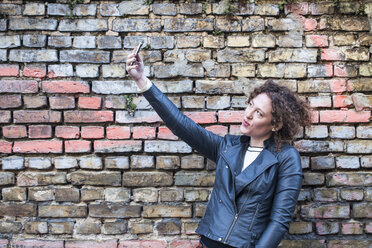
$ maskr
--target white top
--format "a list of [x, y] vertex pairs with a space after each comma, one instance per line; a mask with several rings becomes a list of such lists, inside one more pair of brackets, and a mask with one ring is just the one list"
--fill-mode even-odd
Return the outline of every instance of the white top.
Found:
[[249, 146], [246, 152], [244, 160], [244, 164], [242, 170], [243, 171], [255, 160], [263, 149], [263, 147], [253, 147]]

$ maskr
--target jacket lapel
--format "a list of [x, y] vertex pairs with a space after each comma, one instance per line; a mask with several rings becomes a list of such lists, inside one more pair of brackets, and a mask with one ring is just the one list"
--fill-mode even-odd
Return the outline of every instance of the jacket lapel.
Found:
[[[236, 195], [237, 195], [249, 184], [256, 178], [260, 175], [267, 169], [278, 162], [278, 161], [274, 155], [268, 150], [267, 149], [263, 149], [262, 151], [256, 159], [243, 171], [235, 177], [235, 187]], [[243, 156], [243, 160], [244, 162], [244, 158]]]

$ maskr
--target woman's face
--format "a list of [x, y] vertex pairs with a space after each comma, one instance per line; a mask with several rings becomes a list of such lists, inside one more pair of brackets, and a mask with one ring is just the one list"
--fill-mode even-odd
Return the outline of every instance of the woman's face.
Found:
[[271, 113], [272, 109], [272, 105], [271, 100], [266, 93], [261, 93], [255, 97], [249, 102], [247, 107], [244, 113], [244, 117], [240, 129], [241, 133], [244, 135], [250, 136], [255, 139], [264, 141], [270, 137], [273, 131], [273, 127], [271, 123], [272, 119], [272, 115]]

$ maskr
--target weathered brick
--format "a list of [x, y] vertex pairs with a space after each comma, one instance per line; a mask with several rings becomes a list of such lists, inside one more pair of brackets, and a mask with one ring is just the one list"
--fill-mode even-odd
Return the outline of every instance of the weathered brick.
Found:
[[349, 153], [364, 153], [369, 154], [367, 153], [372, 153], [372, 144], [371, 140], [351, 140], [346, 142], [346, 152]]
[[53, 201], [54, 199], [54, 188], [44, 187], [45, 188], [39, 187], [28, 188], [28, 200], [33, 201]]
[[153, 222], [148, 220], [143, 220], [139, 222], [131, 222], [130, 225], [130, 233], [135, 234], [152, 233], [153, 231]]
[[176, 16], [177, 14], [177, 9], [175, 4], [171, 3], [154, 3], [152, 6], [152, 10], [155, 15], [159, 15]]
[[279, 48], [268, 53], [269, 58], [269, 62], [296, 62], [315, 63], [317, 60], [317, 50], [315, 49], [283, 49]]
[[133, 139], [155, 139], [156, 134], [156, 130], [154, 127], [140, 126], [136, 126], [138, 127], [133, 127], [132, 131], [133, 135]]
[[128, 247], [137, 248], [148, 247], [165, 248], [167, 247], [167, 243], [165, 241], [155, 240], [128, 240], [126, 241], [120, 241], [118, 247], [119, 248], [124, 248]]
[[7, 55], [7, 51], [4, 49], [0, 49], [0, 61], [7, 61], [8, 57]]
[[121, 157], [106, 157], [104, 161], [106, 170], [107, 169], [129, 169], [129, 158], [124, 156], [119, 156]]
[[364, 193], [362, 189], [341, 189], [340, 191], [340, 195], [341, 199], [348, 201], [359, 201], [363, 200]]
[[242, 31], [245, 32], [261, 31], [265, 29], [265, 22], [263, 18], [247, 18], [242, 20]]
[[190, 153], [193, 149], [188, 145], [182, 141], [164, 141], [158, 140], [160, 141], [145, 141], [144, 147], [144, 151], [147, 152], [159, 152], [178, 153]]
[[323, 185], [325, 182], [325, 178], [323, 174], [319, 173], [315, 173], [305, 172], [304, 174], [303, 185]]
[[12, 241], [12, 246], [17, 247], [27, 248], [40, 247], [59, 248], [63, 248], [64, 246], [64, 242], [62, 241], [53, 241], [39, 240], [35, 240], [29, 239], [27, 240], [18, 240]]
[[325, 219], [332, 218], [346, 219], [350, 218], [351, 211], [350, 209], [350, 205], [346, 204], [339, 205], [331, 204], [327, 204], [319, 206], [318, 206], [314, 204], [309, 204], [311, 205], [305, 205], [301, 207], [301, 216], [305, 218], [318, 218]]
[[156, 159], [156, 168], [159, 169], [169, 169], [171, 170], [176, 169], [180, 167], [180, 158], [177, 156], [157, 156]]
[[264, 16], [278, 16], [280, 11], [279, 8], [279, 6], [274, 4], [258, 4], [254, 6], [254, 13], [255, 15]]
[[0, 93], [37, 93], [38, 91], [38, 84], [36, 81], [30, 80], [1, 80], [0, 83]]
[[368, 139], [372, 138], [372, 127], [368, 126], [358, 126], [356, 132], [357, 130], [357, 137], [359, 138], [363, 138]]
[[331, 189], [325, 188], [317, 188], [319, 189], [314, 189], [314, 201], [327, 202], [336, 202], [338, 199], [338, 191], [337, 189], [329, 188]]
[[45, 96], [23, 96], [23, 100], [24, 106], [28, 109], [35, 109], [45, 107], [47, 106], [47, 97]]
[[46, 43], [46, 35], [24, 35], [23, 38], [23, 45], [26, 47], [45, 47]]
[[83, 48], [81, 49], [88, 48], [96, 48], [96, 36], [77, 36], [76, 38], [75, 36], [73, 42], [72, 47], [77, 48]]
[[23, 76], [29, 77], [33, 77], [42, 78], [46, 76], [46, 66], [44, 65], [25, 65], [22, 72]]
[[0, 172], [0, 185], [7, 185], [14, 184], [15, 182], [15, 177], [14, 173], [10, 172]]
[[372, 157], [370, 156], [362, 156], [361, 159], [361, 167], [365, 168], [369, 168], [372, 167]]
[[240, 32], [241, 30], [241, 20], [235, 19], [217, 19], [216, 22], [216, 30], [218, 30], [222, 32]]
[[104, 189], [100, 187], [83, 186], [81, 190], [81, 200], [84, 201], [105, 200], [104, 199]]
[[95, 16], [97, 11], [97, 5], [95, 4], [77, 4], [79, 5], [75, 5], [75, 7], [73, 9], [73, 15], [78, 16]]
[[35, 217], [37, 214], [36, 206], [34, 204], [28, 203], [4, 203], [0, 204], [0, 216], [11, 216], [30, 217]]
[[81, 157], [80, 156], [79, 163], [80, 168], [85, 169], [94, 169], [99, 170], [103, 168], [102, 158], [98, 157], [90, 156], [91, 155], [87, 156]]
[[325, 64], [323, 65], [308, 65], [308, 77], [332, 77], [333, 75], [333, 65], [331, 64]]
[[76, 68], [76, 74], [78, 77], [85, 78], [94, 78], [99, 76], [99, 65], [83, 64], [79, 64], [81, 65], [76, 65], [75, 70]]
[[108, 24], [107, 20], [97, 19], [88, 19], [74, 20], [68, 19], [70, 20], [61, 20], [59, 25], [58, 30], [64, 32], [88, 32], [107, 31], [108, 29]]
[[50, 205], [46, 206], [42, 205], [44, 206], [39, 206], [38, 210], [38, 214], [40, 217], [59, 218], [72, 218], [87, 217], [87, 206], [85, 205], [74, 206], [72, 205]]
[[60, 62], [64, 62], [85, 63], [109, 63], [110, 61], [110, 53], [105, 51], [95, 51], [75, 50], [66, 50], [64, 51], [60, 51]]
[[111, 111], [68, 111], [64, 112], [64, 118], [66, 123], [75, 123], [79, 122], [88, 123], [100, 123], [109, 122], [113, 121], [113, 112]]
[[183, 15], [193, 15], [202, 14], [203, 12], [203, 4], [201, 3], [181, 3], [179, 6], [179, 13]]
[[[161, 20], [159, 19], [114, 19], [113, 22], [112, 30], [116, 32], [157, 32], [161, 31]], [[164, 21], [167, 22], [167, 19]]]
[[275, 47], [275, 36], [271, 34], [267, 34], [269, 35], [254, 35], [252, 38], [252, 47]]
[[289, 233], [292, 234], [302, 234], [311, 233], [312, 231], [312, 223], [310, 222], [291, 222], [289, 228]]
[[69, 16], [71, 14], [71, 10], [67, 4], [63, 4], [49, 3], [47, 6], [47, 14], [53, 16]]
[[73, 232], [74, 223], [72, 222], [49, 222], [49, 232], [52, 234], [72, 234]]
[[158, 132], [157, 135], [158, 139], [173, 140], [179, 140], [179, 139], [175, 134], [174, 136], [173, 132], [166, 127], [163, 126], [158, 128]]
[[[49, 102], [51, 110], [52, 109], [71, 109], [75, 108], [75, 98], [72, 96], [56, 96], [54, 97], [49, 97]], [[46, 88], [43, 89], [47, 90]], [[58, 87], [57, 89], [59, 90]], [[52, 91], [51, 89], [50, 91]]]
[[13, 148], [13, 152], [16, 153], [62, 153], [62, 142], [60, 141], [46, 140], [37, 140], [33, 141], [24, 141], [14, 142]]
[[0, 109], [16, 108], [21, 106], [22, 105], [21, 96], [19, 95], [2, 95], [1, 99], [0, 100]]
[[60, 48], [67, 48], [72, 46], [72, 37], [66, 36], [49, 36], [48, 39], [48, 45], [49, 47]]
[[372, 80], [371, 80], [367, 77], [368, 78], [364, 77], [361, 79], [354, 79], [348, 80], [348, 84], [347, 86], [349, 91], [360, 91], [358, 92], [365, 91], [371, 91], [372, 87]]
[[130, 80], [125, 80], [127, 81], [93, 81], [92, 84], [92, 90], [94, 93], [105, 94], [116, 94], [131, 93], [135, 93], [138, 91], [134, 82]]
[[11, 61], [20, 62], [57, 62], [58, 60], [57, 50], [47, 49], [33, 50], [29, 49], [25, 49], [21, 50], [13, 49], [14, 50], [10, 50], [9, 56], [9, 60]]
[[26, 159], [26, 166], [30, 168], [37, 169], [48, 169], [52, 166], [50, 158], [40, 157], [31, 157]]
[[[105, 234], [109, 234], [113, 235], [118, 234], [123, 234], [127, 232], [128, 230], [128, 222], [125, 220], [117, 219], [119, 220], [105, 220], [103, 226], [102, 232]], [[116, 246], [116, 241], [114, 245]]]
[[225, 62], [241, 63], [248, 62], [264, 62], [265, 58], [265, 51], [260, 49], [242, 49], [236, 50], [228, 49], [225, 49], [217, 51], [217, 61], [222, 63]]
[[[100, 220], [88, 218], [89, 219], [79, 220], [78, 220], [74, 227], [76, 233], [85, 235], [92, 234], [97, 234], [101, 233], [101, 222]], [[77, 244], [81, 245], [81, 241]], [[85, 245], [89, 245], [85, 242], [84, 243]]]
[[17, 177], [17, 185], [20, 186], [41, 186], [53, 184], [65, 184], [66, 182], [66, 173], [64, 172], [20, 172]]
[[78, 166], [77, 159], [72, 157], [55, 157], [57, 158], [53, 158], [53, 162], [55, 166], [56, 169], [64, 169], [77, 168]]
[[204, 157], [196, 155], [189, 155], [181, 158], [181, 168], [184, 169], [200, 169], [204, 168]]
[[91, 141], [81, 140], [70, 140], [64, 142], [65, 150], [66, 153], [87, 153], [91, 152], [92, 148], [91, 147]]
[[129, 189], [121, 188], [106, 188], [105, 191], [105, 200], [111, 202], [129, 202], [131, 197], [131, 194]]
[[331, 29], [333, 30], [352, 31], [369, 31], [368, 18], [364, 16], [342, 16], [344, 17], [336, 16], [338, 17], [328, 19], [328, 25], [329, 23]]
[[0, 111], [0, 123], [9, 123], [11, 120], [11, 112], [9, 111]]
[[338, 48], [334, 48], [322, 49], [321, 52], [321, 60], [330, 61], [369, 61], [369, 53], [368, 49], [364, 48], [348, 48], [340, 47]]
[[122, 46], [122, 42], [121, 37], [109, 36], [100, 36], [98, 37], [97, 38], [97, 44], [99, 49], [120, 49]]
[[103, 140], [101, 141], [94, 141], [94, 148], [95, 152], [100, 153], [104, 153], [123, 152], [132, 152], [141, 151], [142, 149], [142, 142], [140, 141], [119, 141]]
[[132, 155], [131, 158], [131, 168], [139, 169], [150, 168], [154, 168], [155, 166], [154, 158], [153, 156], [139, 155]]
[[316, 225], [316, 230], [317, 234], [321, 235], [325, 235], [336, 234], [339, 232], [339, 223], [337, 222], [325, 222], [317, 221], [315, 227]]
[[333, 173], [327, 173], [326, 178], [327, 186], [371, 186], [372, 184], [372, 179], [370, 178], [368, 173], [364, 172], [337, 172]]
[[351, 169], [355, 169], [360, 168], [359, 158], [358, 157], [348, 156], [338, 156], [340, 157], [336, 157], [336, 167], [338, 168]]
[[371, 218], [372, 214], [372, 204], [370, 203], [356, 203], [354, 204], [353, 205], [352, 212], [352, 216], [355, 218]]
[[155, 188], [137, 188], [133, 190], [133, 198], [135, 202], [157, 202], [158, 200], [158, 190]]
[[51, 138], [52, 136], [52, 127], [48, 125], [35, 125], [31, 126], [30, 124], [28, 131], [28, 135], [30, 139], [37, 138]]
[[160, 189], [159, 195], [161, 203], [162, 202], [179, 202], [183, 201], [184, 197], [183, 196], [183, 190], [178, 188], [162, 188], [164, 189]]
[[[164, 31], [167, 32], [184, 32], [209, 31], [213, 31], [214, 27], [213, 20], [208, 18], [204, 19], [186, 18], [187, 19], [181, 18], [175, 18], [173, 19], [165, 19], [164, 24]], [[150, 30], [153, 31], [158, 31], [156, 30]]]
[[106, 203], [99, 204], [95, 203], [89, 205], [89, 213], [91, 217], [96, 217], [115, 218], [133, 218], [140, 217], [141, 210], [141, 206], [137, 205], [128, 205], [120, 203], [112, 203], [104, 202]]
[[100, 139], [104, 138], [104, 127], [96, 126], [85, 126], [81, 128], [81, 137], [85, 139]]
[[23, 15], [30, 16], [35, 16], [33, 15], [40, 16], [46, 15], [45, 14], [45, 4], [43, 3], [25, 3], [24, 6]]
[[10, 48], [19, 47], [21, 46], [20, 37], [19, 35], [16, 35], [12, 36], [0, 36], [0, 48]]
[[196, 189], [185, 189], [184, 193], [184, 197], [186, 202], [204, 201], [208, 201], [209, 193], [210, 192], [206, 189], [200, 189], [194, 188]]
[[73, 76], [73, 68], [71, 64], [65, 64], [61, 65], [48, 65], [48, 75], [46, 75], [50, 78], [63, 77], [69, 77]]
[[182, 171], [175, 173], [175, 185], [178, 186], [212, 186], [214, 183], [215, 175], [214, 173], [204, 172], [189, 172]]
[[279, 19], [269, 19], [267, 23], [267, 26], [269, 30], [274, 31], [289, 31], [295, 29], [299, 29], [300, 25], [298, 22], [291, 18], [283, 18]]
[[164, 219], [160, 222], [156, 223], [155, 228], [155, 230], [157, 230], [159, 234], [164, 235], [173, 235], [180, 234], [181, 232], [181, 221], [176, 219]]
[[163, 172], [126, 172], [123, 174], [123, 178], [122, 185], [125, 186], [131, 187], [135, 186], [139, 187], [156, 186], [169, 186], [173, 184], [173, 177], [169, 173]]
[[142, 217], [147, 218], [151, 218], [168, 217], [172, 218], [173, 217], [177, 218], [178, 217], [192, 217], [191, 206], [187, 205], [166, 205], [162, 204], [164, 205], [160, 205], [144, 206], [143, 208]]
[[352, 98], [351, 96], [343, 95], [335, 95], [333, 96], [332, 97], [333, 103], [333, 107], [338, 108], [348, 108], [352, 106], [353, 102]]
[[[12, 187], [14, 188], [3, 188], [2, 191], [2, 199], [5, 201], [26, 201], [26, 189], [24, 188]], [[1, 227], [0, 226], [0, 229], [1, 231]], [[0, 225], [1, 226], [1, 223]]]
[[12, 30], [56, 30], [58, 22], [57, 20], [53, 19], [49, 19], [19, 18], [13, 18], [9, 20], [9, 29]]
[[302, 47], [302, 36], [297, 34], [294, 34], [290, 33], [289, 35], [285, 35], [279, 36], [279, 38], [277, 41], [277, 45], [280, 47]]
[[124, 126], [111, 126], [106, 128], [106, 135], [108, 139], [129, 139], [131, 131], [130, 132], [130, 127]]
[[[22, 230], [22, 223], [9, 220], [5, 221], [1, 221], [0, 224], [0, 232], [3, 234], [7, 234], [12, 233], [16, 234], [21, 232]], [[8, 248], [9, 241], [7, 240], [0, 240], [0, 247], [3, 248]]]
[[309, 101], [311, 107], [315, 108], [322, 107], [331, 107], [332, 105], [332, 101], [330, 96], [322, 95], [318, 95], [320, 96], [308, 97], [308, 101]]
[[311, 160], [311, 168], [316, 170], [331, 169], [335, 168], [335, 161], [333, 156], [321, 156], [319, 157], [312, 157]]
[[77, 185], [103, 185], [120, 186], [121, 184], [121, 176], [120, 172], [96, 172], [80, 171], [76, 171], [71, 173], [70, 172], [67, 176], [67, 180], [72, 183], [70, 184]]
[[79, 189], [75, 188], [63, 187], [60, 188], [55, 188], [55, 201], [60, 202], [79, 202], [80, 198], [80, 193]]

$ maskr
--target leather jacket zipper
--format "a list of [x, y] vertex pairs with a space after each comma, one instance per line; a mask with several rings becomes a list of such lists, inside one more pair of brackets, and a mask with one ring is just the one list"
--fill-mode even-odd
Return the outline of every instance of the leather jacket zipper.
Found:
[[254, 216], [253, 216], [251, 224], [249, 228], [249, 231], [251, 231], [254, 223], [254, 219], [255, 221], [256, 216], [258, 213], [260, 205], [260, 203], [258, 203], [256, 209]]

